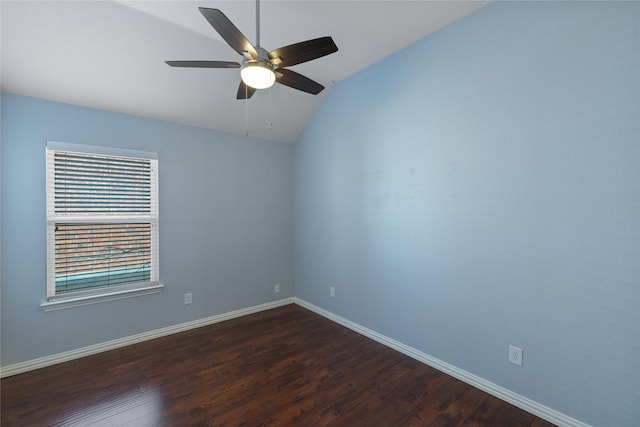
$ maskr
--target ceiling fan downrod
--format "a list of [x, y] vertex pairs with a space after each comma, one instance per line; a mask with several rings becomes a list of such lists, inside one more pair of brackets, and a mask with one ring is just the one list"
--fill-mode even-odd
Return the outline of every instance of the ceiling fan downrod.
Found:
[[256, 0], [256, 46], [260, 48], [260, 5], [259, 0]]

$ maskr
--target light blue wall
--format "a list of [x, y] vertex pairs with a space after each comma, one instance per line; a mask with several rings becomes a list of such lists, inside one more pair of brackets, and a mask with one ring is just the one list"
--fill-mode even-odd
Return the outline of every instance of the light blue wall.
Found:
[[[282, 283], [281, 298], [294, 295], [291, 272], [294, 265], [297, 296], [571, 416], [597, 426], [633, 426], [640, 422], [640, 43], [640, 4], [636, 2], [501, 2], [490, 5], [335, 86], [294, 147], [287, 145], [2, 93], [1, 200], [1, 359], [4, 366], [274, 300], [273, 283]], [[44, 148], [46, 139], [159, 152], [160, 160], [161, 278], [167, 288], [160, 294], [47, 313], [39, 307], [45, 296]], [[524, 368], [506, 362], [508, 344], [524, 347]], [[193, 292], [195, 303], [186, 307], [182, 301], [184, 292]], [[328, 286], [336, 286], [336, 298], [329, 298]]]
[[[499, 2], [488, 6], [335, 86], [294, 146], [294, 273], [296, 296], [566, 414], [597, 426], [640, 426], [640, 2]], [[524, 368], [507, 362], [508, 344], [524, 348]], [[336, 298], [329, 298], [329, 286], [336, 287]]]
[[[26, 361], [267, 302], [293, 296], [292, 265], [292, 148], [290, 144], [276, 143], [103, 111], [88, 109], [2, 93], [2, 245], [1, 354], [3, 366]], [[39, 306], [45, 300], [46, 282], [45, 146], [47, 140], [116, 147], [157, 152], [159, 156], [160, 279], [167, 287], [158, 294], [45, 313]], [[184, 305], [182, 295], [187, 292], [193, 292], [193, 305]], [[281, 293], [274, 294], [274, 283], [281, 283]]]

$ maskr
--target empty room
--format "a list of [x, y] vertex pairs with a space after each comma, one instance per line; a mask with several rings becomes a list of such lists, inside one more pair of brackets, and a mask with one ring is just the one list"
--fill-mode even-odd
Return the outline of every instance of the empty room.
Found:
[[209, 1], [0, 1], [0, 188], [0, 421], [3, 426], [558, 426], [631, 427], [640, 425], [640, 1]]

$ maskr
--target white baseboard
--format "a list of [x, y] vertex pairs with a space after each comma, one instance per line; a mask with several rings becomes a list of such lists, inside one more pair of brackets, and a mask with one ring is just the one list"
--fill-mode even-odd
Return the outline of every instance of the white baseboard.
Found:
[[86, 347], [65, 352], [7, 366], [0, 368], [0, 378], [6, 377], [53, 365], [110, 350], [177, 333], [200, 327], [267, 310], [294, 303], [294, 297], [258, 305], [193, 321], [167, 327]]
[[298, 298], [293, 298], [296, 304], [309, 310], [393, 349], [477, 388], [513, 405], [561, 427], [589, 427], [589, 425], [530, 399], [509, 390], [471, 373], [397, 341], [314, 305]]

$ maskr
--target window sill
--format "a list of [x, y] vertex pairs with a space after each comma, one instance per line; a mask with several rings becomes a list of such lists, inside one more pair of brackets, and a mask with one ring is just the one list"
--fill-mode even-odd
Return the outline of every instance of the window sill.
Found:
[[165, 287], [159, 283], [154, 285], [142, 288], [112, 292], [101, 294], [92, 295], [72, 298], [47, 302], [41, 304], [42, 309], [46, 312], [70, 308], [87, 305], [122, 299], [158, 293]]

